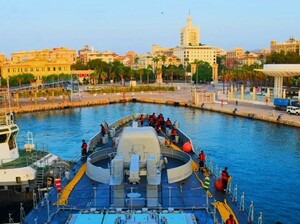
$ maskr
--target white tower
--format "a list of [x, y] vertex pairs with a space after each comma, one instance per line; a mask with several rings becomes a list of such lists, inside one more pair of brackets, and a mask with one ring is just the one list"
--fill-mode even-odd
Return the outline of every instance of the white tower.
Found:
[[199, 27], [193, 27], [192, 24], [192, 19], [190, 13], [187, 19], [187, 25], [186, 27], [182, 27], [180, 31], [180, 45], [183, 46], [195, 46], [199, 45], [200, 41], [200, 34]]

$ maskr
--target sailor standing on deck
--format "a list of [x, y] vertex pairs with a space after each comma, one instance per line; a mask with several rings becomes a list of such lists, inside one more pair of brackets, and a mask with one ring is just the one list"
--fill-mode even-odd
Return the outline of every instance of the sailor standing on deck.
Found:
[[82, 140], [81, 151], [82, 149], [82, 158], [84, 158], [87, 154], [87, 142], [86, 144], [85, 140]]
[[227, 186], [229, 177], [230, 177], [227, 171], [228, 169], [226, 166], [225, 168], [222, 172], [222, 177], [221, 175], [223, 186], [223, 191], [227, 192], [225, 191], [227, 191]]
[[102, 137], [104, 137], [106, 133], [106, 129], [103, 124], [99, 125], [101, 126], [101, 131]]
[[141, 118], [139, 118], [141, 126], [143, 126], [144, 121], [145, 119], [142, 113], [140, 117]]
[[199, 158], [198, 156], [200, 170], [202, 170], [204, 167], [205, 157], [205, 155], [202, 149], [201, 152], [199, 155]]
[[230, 214], [228, 219], [226, 220], [226, 224], [236, 224], [236, 221], [234, 219], [232, 214]]
[[166, 122], [166, 127], [169, 128], [170, 128], [172, 123], [171, 122], [169, 118], [168, 117], [166, 121], [165, 124]]
[[175, 142], [175, 138], [177, 134], [177, 130], [174, 126], [171, 132], [171, 136], [174, 143]]

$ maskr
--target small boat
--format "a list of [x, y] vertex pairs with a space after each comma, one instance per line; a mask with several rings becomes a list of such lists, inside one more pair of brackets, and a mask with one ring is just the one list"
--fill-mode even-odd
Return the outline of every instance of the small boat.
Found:
[[[99, 223], [103, 224], [118, 223], [176, 224], [217, 223], [223, 223], [232, 214], [237, 223], [255, 223], [252, 216], [252, 210], [248, 212], [235, 200], [234, 193], [217, 191], [214, 187], [214, 181], [220, 176], [214, 174], [208, 164], [205, 169], [199, 170], [198, 161], [198, 155], [193, 146], [192, 141], [179, 127], [179, 123], [175, 122], [169, 129], [163, 123], [159, 128], [155, 128], [148, 122], [149, 116], [146, 112], [125, 117], [109, 125], [105, 122], [101, 123], [107, 131], [97, 133], [88, 143], [88, 154], [79, 160], [70, 171], [69, 175], [64, 178], [56, 179], [52, 189], [47, 191], [30, 213], [23, 217], [22, 223], [66, 223], [70, 224], [85, 223]], [[177, 130], [176, 136], [172, 136], [171, 128]], [[141, 124], [140, 118], [142, 114], [146, 121]]]
[[20, 204], [22, 205], [21, 209], [28, 212], [32, 207], [32, 201], [38, 196], [36, 195], [38, 187], [39, 189], [50, 187], [51, 183], [56, 177], [61, 176], [64, 169], [70, 169], [69, 164], [61, 161], [59, 157], [50, 153], [45, 150], [38, 150], [33, 142], [33, 137], [32, 133], [28, 133], [28, 140], [23, 149], [19, 149], [16, 141], [19, 130], [19, 128], [15, 122], [13, 113], [9, 112], [0, 117], [0, 187], [0, 208], [1, 212], [0, 219], [1, 223], [14, 219], [13, 220], [18, 221], [20, 217]]

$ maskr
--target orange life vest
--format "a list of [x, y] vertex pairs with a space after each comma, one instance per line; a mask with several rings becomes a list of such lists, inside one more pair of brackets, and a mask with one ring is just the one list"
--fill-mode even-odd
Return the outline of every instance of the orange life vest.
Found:
[[177, 134], [177, 130], [176, 129], [172, 129], [172, 131], [171, 135], [175, 135], [174, 136]]
[[199, 161], [202, 162], [205, 160], [205, 156], [204, 153], [200, 153], [199, 157]]
[[169, 120], [166, 121], [166, 126], [171, 126], [171, 121]]
[[222, 172], [222, 178], [223, 180], [227, 180], [229, 176], [228, 176], [227, 172], [223, 171]]
[[231, 218], [230, 218], [226, 220], [226, 224], [236, 224], [235, 220]]

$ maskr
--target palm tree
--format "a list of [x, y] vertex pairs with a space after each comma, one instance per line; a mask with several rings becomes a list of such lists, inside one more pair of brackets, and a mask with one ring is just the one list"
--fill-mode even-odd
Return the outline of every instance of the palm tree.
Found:
[[112, 83], [114, 83], [115, 76], [116, 76], [114, 72], [113, 71], [110, 75], [110, 79], [112, 80]]
[[161, 56], [161, 60], [163, 64], [164, 66], [166, 61], [166, 56], [164, 55]]
[[102, 71], [101, 74], [102, 84], [104, 84], [104, 83], [107, 78], [107, 73], [104, 71]]
[[152, 70], [152, 66], [150, 65], [148, 65], [146, 72], [147, 78], [147, 82], [149, 85], [149, 75]]
[[96, 85], [97, 83], [96, 84], [97, 76], [98, 76], [96, 72], [95, 71], [90, 74], [90, 78], [93, 80], [93, 84]]
[[113, 66], [112, 62], [110, 62], [107, 64], [108, 68], [108, 72], [109, 72], [108, 76], [109, 80], [113, 78], [111, 77], [112, 75], [112, 70]]
[[[154, 64], [154, 72], [156, 76], [156, 72], [158, 61], [159, 63], [159, 58], [158, 57], [154, 57], [152, 60]], [[155, 76], [155, 78], [156, 78], [156, 77]]]
[[187, 71], [188, 66], [189, 62], [189, 58], [185, 57], [187, 58], [184, 58], [184, 62], [185, 76], [185, 81], [186, 83]]
[[22, 85], [22, 78], [20, 78], [22, 77], [18, 78], [18, 83], [20, 88]]
[[121, 81], [121, 85], [125, 85], [124, 76], [124, 71], [121, 67], [119, 70], [119, 76]]
[[[156, 72], [158, 77], [161, 77], [162, 73], [162, 69], [161, 68], [157, 68]], [[158, 83], [160, 84], [160, 80], [158, 80], [159, 82]]]
[[173, 87], [173, 79], [174, 75], [175, 67], [174, 65], [170, 65], [169, 69], [168, 69], [170, 73], [171, 77], [171, 83]]
[[144, 70], [142, 69], [140, 69], [136, 72], [138, 73], [140, 78], [140, 82], [142, 83], [142, 75], [144, 74]]
[[138, 68], [139, 58], [140, 57], [135, 57], [134, 59], [135, 69], [137, 69]]

